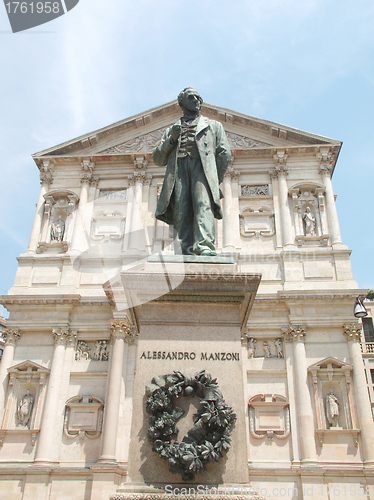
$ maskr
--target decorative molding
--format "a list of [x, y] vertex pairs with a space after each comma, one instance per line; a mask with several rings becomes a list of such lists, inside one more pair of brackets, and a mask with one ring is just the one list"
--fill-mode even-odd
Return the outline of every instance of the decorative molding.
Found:
[[299, 341], [303, 341], [305, 340], [306, 332], [306, 328], [305, 326], [297, 325], [291, 325], [286, 327], [282, 327], [282, 336], [284, 340], [284, 341], [288, 342]]
[[99, 340], [90, 342], [82, 340], [77, 341], [75, 356], [75, 361], [85, 360], [108, 361], [109, 355], [109, 340]]
[[356, 324], [349, 324], [343, 325], [343, 334], [347, 337], [347, 341], [351, 341], [351, 340], [360, 342], [361, 340], [361, 336], [362, 324], [358, 323], [354, 323]]
[[94, 439], [100, 436], [102, 429], [104, 407], [104, 403], [99, 397], [91, 396], [75, 396], [69, 399], [65, 404], [64, 424], [63, 428], [65, 436], [69, 438], [76, 438], [78, 435], [80, 439], [84, 439], [85, 436], [91, 439]]
[[282, 440], [287, 438], [290, 434], [290, 422], [289, 401], [283, 396], [275, 394], [259, 394], [254, 396], [250, 399], [248, 404], [249, 410], [250, 435], [256, 439], [262, 439], [266, 437], [269, 439], [277, 438]]

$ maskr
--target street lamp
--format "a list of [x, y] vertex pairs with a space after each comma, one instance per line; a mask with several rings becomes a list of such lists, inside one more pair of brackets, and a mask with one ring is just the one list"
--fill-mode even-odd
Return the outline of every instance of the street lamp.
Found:
[[367, 316], [369, 314], [368, 313], [360, 298], [361, 297], [357, 297], [354, 306], [354, 316], [357, 318], [362, 318]]

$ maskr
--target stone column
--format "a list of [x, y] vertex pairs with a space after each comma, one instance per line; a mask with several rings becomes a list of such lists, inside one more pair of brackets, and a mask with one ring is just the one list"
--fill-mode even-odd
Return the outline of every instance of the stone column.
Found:
[[[129, 212], [127, 217], [129, 223], [126, 229], [125, 248], [128, 249], [144, 252], [145, 248], [147, 244], [143, 219], [142, 214], [143, 190], [143, 184], [150, 182], [151, 178], [150, 174], [146, 174], [147, 161], [139, 158], [134, 161], [136, 169], [132, 175], [128, 177], [130, 186], [134, 186], [132, 189], [133, 193], [133, 197], [128, 200], [131, 202], [131, 208], [127, 210]], [[129, 194], [131, 198], [131, 193], [129, 190]]]
[[279, 188], [279, 198], [281, 221], [282, 226], [283, 246], [286, 247], [294, 246], [294, 240], [293, 233], [291, 216], [288, 199], [288, 189], [286, 177], [288, 175], [286, 163], [288, 154], [287, 156], [286, 150], [276, 150], [276, 154], [273, 156], [275, 165], [275, 170], [278, 174]]
[[305, 339], [305, 328], [301, 326], [289, 326], [283, 333], [284, 340], [293, 343], [294, 382], [295, 390], [295, 400], [300, 441], [301, 463], [304, 465], [314, 465], [317, 463], [314, 430], [314, 423], [313, 412], [308, 385], [308, 378], [306, 354], [304, 341]]
[[76, 214], [73, 234], [72, 239], [71, 248], [73, 252], [79, 252], [83, 250], [82, 245], [82, 236], [84, 235], [85, 229], [84, 220], [85, 222], [85, 212], [87, 203], [90, 184], [93, 174], [94, 164], [88, 159], [82, 161], [82, 168], [83, 172], [81, 175], [81, 188], [79, 200], [78, 210]]
[[12, 329], [8, 328], [4, 330], [3, 334], [5, 338], [5, 344], [0, 364], [0, 426], [1, 426], [4, 410], [4, 406], [6, 396], [8, 375], [8, 370], [12, 365], [13, 363], [15, 346], [17, 342], [21, 335], [20, 329]]
[[40, 237], [41, 227], [43, 219], [44, 213], [44, 203], [45, 201], [44, 196], [48, 191], [50, 185], [53, 181], [52, 173], [50, 167], [50, 162], [47, 160], [43, 160], [43, 165], [40, 170], [40, 175], [41, 187], [38, 200], [33, 224], [30, 237], [27, 253], [35, 253], [37, 248], [38, 242], [40, 241]]
[[126, 364], [127, 358], [128, 343], [134, 341], [135, 337], [133, 328], [128, 318], [113, 320], [111, 323], [111, 341], [112, 345], [106, 397], [102, 439], [102, 448], [99, 463], [116, 463], [116, 449], [119, 413], [123, 367], [124, 363]]
[[65, 349], [67, 344], [73, 342], [75, 338], [75, 334], [69, 332], [69, 327], [59, 327], [52, 330], [52, 332], [55, 344], [48, 384], [41, 420], [40, 429], [35, 457], [35, 462], [40, 465], [47, 464], [53, 460], [57, 460], [57, 457], [52, 457], [52, 451], [55, 439], [56, 417], [59, 406], [60, 388], [64, 370]]
[[238, 173], [230, 166], [227, 170], [224, 177], [223, 184], [223, 196], [224, 194], [223, 203], [223, 241], [222, 243], [223, 251], [231, 251], [235, 250], [233, 231], [234, 231], [233, 216], [233, 209], [232, 205], [233, 201], [232, 182], [233, 177], [237, 177]]
[[325, 189], [325, 196], [326, 202], [328, 223], [330, 232], [331, 241], [331, 245], [342, 245], [340, 230], [332, 185], [331, 180], [332, 167], [328, 151], [326, 148], [320, 148], [319, 158], [320, 164], [320, 171]]
[[275, 221], [275, 226], [277, 229], [275, 236], [276, 240], [276, 244], [277, 248], [281, 249], [283, 245], [282, 244], [282, 226], [280, 209], [279, 192], [278, 172], [274, 169], [269, 171], [269, 175], [271, 180], [275, 211], [274, 217]]
[[353, 369], [353, 380], [356, 397], [357, 413], [358, 424], [361, 431], [361, 443], [364, 462], [367, 465], [374, 466], [374, 425], [370, 402], [367, 389], [367, 383], [365, 375], [365, 370], [360, 345], [360, 331], [362, 327], [360, 324], [343, 325], [344, 334], [347, 338], [350, 359]]

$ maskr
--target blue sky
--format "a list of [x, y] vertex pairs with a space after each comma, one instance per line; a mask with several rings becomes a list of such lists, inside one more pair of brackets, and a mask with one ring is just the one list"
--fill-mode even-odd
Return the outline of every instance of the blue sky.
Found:
[[343, 241], [351, 249], [354, 277], [362, 288], [374, 288], [373, 257], [374, 240], [372, 203], [374, 180], [373, 156], [374, 130], [372, 123], [374, 95], [374, 3], [370, 0], [362, 0], [358, 3], [342, 0], [192, 0], [185, 2], [178, 0], [140, 0], [133, 2], [118, 0], [80, 0], [79, 4], [67, 14], [49, 23], [18, 34], [11, 33], [5, 9], [0, 6], [0, 41], [2, 76], [0, 83], [2, 102], [0, 125], [1, 169], [2, 187], [1, 191], [0, 248], [1, 262], [0, 293], [4, 293], [12, 286], [17, 265], [16, 257], [26, 250], [39, 190], [38, 172], [31, 154], [172, 100], [184, 86], [193, 86], [200, 92], [206, 102], [343, 141], [343, 146], [333, 180]]

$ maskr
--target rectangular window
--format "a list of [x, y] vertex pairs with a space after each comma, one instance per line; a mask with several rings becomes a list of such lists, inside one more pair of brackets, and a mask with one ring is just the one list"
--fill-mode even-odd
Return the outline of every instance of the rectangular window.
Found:
[[374, 369], [370, 369], [371, 378], [373, 385], [374, 383]]
[[364, 331], [365, 342], [374, 343], [374, 334], [373, 323], [373, 319], [369, 317], [370, 318], [362, 318], [363, 327]]

